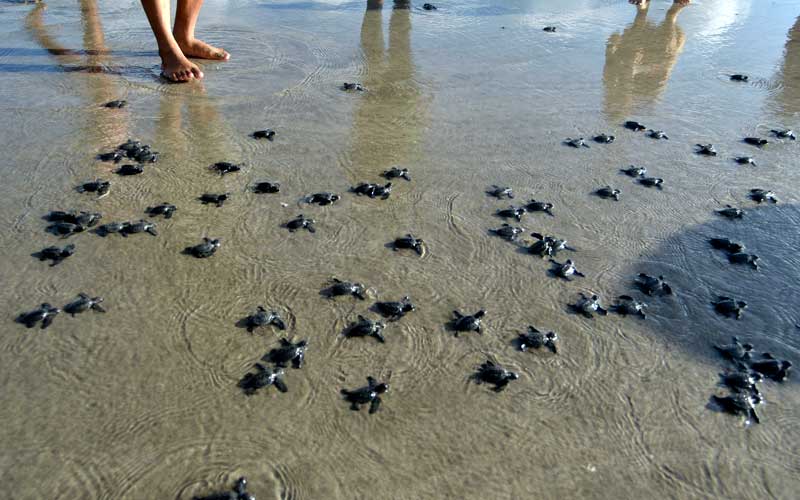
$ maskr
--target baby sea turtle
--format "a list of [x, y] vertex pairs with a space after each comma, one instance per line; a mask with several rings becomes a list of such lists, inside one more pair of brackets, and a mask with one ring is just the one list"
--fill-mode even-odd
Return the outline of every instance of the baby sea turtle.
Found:
[[371, 183], [362, 183], [350, 189], [359, 196], [364, 195], [373, 198], [380, 197], [383, 199], [388, 199], [391, 193], [393, 183], [389, 182], [382, 186]]
[[744, 211], [741, 209], [733, 207], [730, 205], [726, 205], [726, 208], [718, 210], [717, 209], [717, 213], [722, 216], [731, 219], [735, 218], [740, 219], [744, 217]]
[[551, 236], [546, 236], [539, 233], [531, 233], [531, 236], [535, 238], [537, 241], [533, 243], [529, 249], [530, 252], [543, 258], [553, 256], [563, 249], [574, 251], [574, 249], [568, 246], [566, 240], [562, 240]]
[[750, 254], [742, 252], [738, 252], [734, 253], [731, 253], [728, 257], [730, 263], [737, 264], [741, 264], [750, 265], [754, 269], [758, 270], [758, 263], [759, 257], [754, 254]]
[[648, 170], [644, 167], [639, 167], [632, 165], [625, 169], [620, 169], [621, 172], [631, 177], [644, 177]]
[[436, 6], [434, 5], [429, 3], [425, 3], [424, 5], [423, 3], [423, 9], [427, 11], [429, 11], [438, 10]]
[[696, 144], [697, 149], [696, 154], [704, 155], [709, 156], [717, 156], [717, 152], [713, 145], [714, 144]]
[[551, 271], [554, 275], [559, 277], [568, 281], [570, 280], [570, 276], [574, 276], [585, 277], [583, 273], [577, 270], [572, 260], [568, 259], [565, 263], [560, 263], [550, 258], [550, 262], [554, 264], [555, 268]]
[[528, 330], [527, 333], [520, 334], [517, 340], [517, 344], [520, 350], [524, 352], [531, 348], [539, 349], [540, 347], [545, 346], [555, 354], [557, 354], [557, 347], [556, 342], [559, 340], [557, 334], [553, 332], [542, 333], [533, 326], [528, 326]]
[[151, 222], [143, 220], [140, 220], [134, 223], [130, 222], [125, 224], [120, 233], [123, 237], [127, 237], [130, 234], [134, 234], [141, 233], [145, 232], [153, 236], [157, 236], [158, 235], [155, 224]]
[[294, 343], [285, 338], [280, 338], [280, 347], [271, 349], [262, 359], [272, 363], [277, 367], [286, 367], [291, 363], [294, 368], [301, 369], [304, 362], [304, 357], [308, 344], [307, 340], [300, 340], [298, 343]]
[[91, 297], [84, 293], [79, 293], [78, 298], [64, 306], [63, 311], [74, 317], [77, 314], [90, 310], [103, 313], [107, 311], [100, 305], [105, 300], [101, 297]]
[[144, 171], [144, 166], [139, 164], [127, 164], [123, 165], [114, 172], [122, 176], [129, 176], [142, 174]]
[[717, 312], [725, 316], [733, 317], [737, 320], [741, 318], [745, 308], [747, 308], [747, 303], [743, 301], [739, 301], [733, 298], [725, 296], [719, 296], [716, 300], [712, 302], [714, 307]]
[[136, 151], [141, 149], [142, 145], [140, 141], [136, 141], [129, 138], [126, 142], [118, 146], [118, 149], [122, 151], [127, 153], [131, 151]]
[[51, 268], [74, 254], [75, 250], [75, 244], [69, 244], [62, 248], [55, 246], [46, 247], [36, 254], [40, 261], [48, 260], [52, 260]]
[[386, 342], [382, 332], [385, 327], [385, 323], [378, 321], [374, 321], [359, 315], [357, 321], [350, 324], [343, 333], [347, 337], [373, 337], [381, 343]]
[[99, 213], [87, 212], [83, 211], [79, 212], [71, 211], [50, 211], [45, 217], [46, 220], [50, 222], [65, 222], [73, 224], [78, 224], [87, 227], [94, 227], [103, 216]]
[[746, 417], [746, 424], [752, 423], [760, 423], [760, 419], [756, 413], [754, 406], [761, 400], [754, 395], [741, 393], [735, 393], [731, 395], [722, 397], [716, 395], [712, 395], [713, 402], [721, 408], [725, 412], [735, 415], [742, 415]]
[[151, 207], [147, 207], [145, 212], [152, 216], [163, 215], [165, 219], [170, 219], [173, 215], [177, 208], [176, 206], [165, 202], [161, 204]]
[[555, 216], [552, 212], [553, 204], [532, 199], [523, 207], [529, 212], [542, 212], [546, 213], [551, 216]]
[[733, 241], [728, 238], [711, 238], [709, 242], [713, 248], [726, 251], [731, 253], [735, 253], [740, 252], [745, 248], [743, 244]]
[[124, 156], [120, 151], [112, 151], [114, 152], [104, 153], [98, 154], [97, 159], [101, 161], [118, 163], [121, 162]]
[[198, 198], [204, 204], [214, 204], [218, 207], [221, 207], [229, 198], [231, 193], [213, 194], [215, 193], [204, 193]]
[[750, 371], [746, 366], [741, 365], [738, 370], [729, 372], [720, 373], [720, 383], [735, 392], [750, 392], [758, 395], [759, 391], [756, 386], [757, 382], [761, 381], [763, 378], [761, 374], [754, 371]]
[[380, 383], [374, 378], [370, 376], [366, 378], [369, 385], [353, 390], [342, 389], [340, 392], [346, 401], [351, 404], [351, 410], [358, 411], [361, 405], [369, 404], [369, 414], [375, 414], [379, 409], [382, 401], [380, 396], [389, 391], [389, 383]]
[[672, 288], [665, 282], [663, 275], [655, 277], [640, 272], [635, 281], [636, 285], [641, 289], [641, 291], [650, 296], [657, 294], [672, 295]]
[[261, 181], [256, 183], [253, 187], [253, 192], [261, 194], [269, 194], [278, 193], [280, 190], [280, 184], [276, 182], [265, 181]]
[[317, 232], [314, 225], [316, 220], [307, 218], [303, 214], [299, 214], [296, 218], [291, 220], [284, 225], [290, 232], [294, 232], [301, 229], [305, 229], [311, 233]]
[[56, 235], [63, 236], [61, 237], [66, 238], [74, 234], [82, 232], [86, 230], [86, 228], [79, 224], [75, 224], [63, 222], [58, 222], [48, 226], [47, 231]]
[[284, 322], [280, 317], [277, 312], [273, 311], [268, 312], [263, 306], [258, 306], [256, 312], [246, 318], [245, 322], [248, 332], [252, 333], [256, 328], [270, 326], [268, 325], [273, 325], [280, 330], [285, 330], [286, 326]]
[[149, 146], [145, 146], [140, 149], [134, 152], [128, 152], [128, 157], [133, 159], [140, 163], [154, 163], [158, 161], [159, 153], [151, 150]]
[[474, 331], [480, 334], [482, 333], [481, 328], [481, 322], [486, 313], [484, 310], [480, 310], [472, 315], [463, 315], [457, 309], [452, 312], [456, 316], [452, 323], [453, 330], [455, 331], [455, 336], [458, 336], [459, 332], [463, 332]]
[[493, 196], [499, 199], [503, 199], [505, 197], [510, 199], [514, 199], [514, 194], [511, 187], [503, 187], [495, 185], [492, 185], [491, 188], [486, 191], [490, 196]]
[[731, 81], [744, 82], [748, 82], [749, 78], [747, 75], [739, 74], [734, 74], [729, 76]]
[[271, 129], [263, 129], [265, 130], [260, 130], [253, 132], [252, 137], [256, 139], [266, 139], [272, 141], [277, 133]]
[[782, 139], [787, 139], [796, 140], [796, 137], [793, 131], [789, 129], [779, 130], [774, 129], [770, 132], [776, 137]]
[[315, 203], [321, 206], [331, 205], [340, 199], [340, 195], [328, 192], [321, 192], [319, 193], [315, 193], [308, 196], [305, 201], [308, 203]]
[[113, 100], [103, 104], [103, 107], [110, 108], [114, 108], [119, 109], [124, 107], [128, 104], [126, 100]]
[[382, 176], [387, 179], [402, 178], [408, 181], [411, 181], [409, 170], [406, 168], [401, 169], [397, 167], [392, 167], [392, 168], [383, 172]]
[[214, 255], [221, 245], [220, 239], [211, 239], [204, 237], [203, 242], [197, 245], [188, 247], [184, 250], [184, 253], [191, 255], [197, 258], [206, 258]]
[[418, 255], [423, 256], [425, 248], [425, 244], [423, 240], [419, 238], [417, 238], [410, 234], [408, 234], [403, 237], [398, 238], [394, 241], [393, 245], [393, 249], [396, 251], [400, 249], [413, 249]]
[[48, 303], [42, 303], [39, 308], [32, 311], [20, 314], [16, 319], [17, 322], [23, 324], [28, 328], [33, 328], [37, 323], [41, 322], [41, 329], [44, 329], [51, 325], [54, 317], [62, 311]]
[[509, 382], [519, 379], [519, 375], [504, 368], [498, 363], [491, 360], [487, 360], [479, 366], [478, 370], [471, 377], [478, 384], [486, 383], [494, 385], [493, 391], [500, 392], [505, 389]]
[[750, 198], [758, 203], [766, 202], [779, 203], [773, 191], [757, 188], [750, 190]]
[[735, 157], [734, 160], [737, 164], [744, 165], [748, 165], [757, 166], [753, 158], [751, 157], [745, 156], [743, 157]]
[[404, 296], [400, 301], [375, 302], [375, 307], [378, 312], [385, 317], [391, 320], [398, 320], [406, 314], [415, 310], [415, 307], [408, 296]]
[[578, 148], [582, 147], [589, 148], [591, 147], [585, 142], [583, 137], [579, 138], [567, 138], [563, 143], [571, 147]]
[[581, 298], [574, 304], [570, 305], [570, 308], [577, 313], [581, 314], [587, 318], [593, 318], [593, 314], [595, 312], [604, 316], [607, 315], [607, 310], [602, 307], [599, 302], [599, 297], [595, 294], [590, 297], [581, 292], [580, 295]]
[[638, 301], [632, 297], [627, 295], [620, 295], [618, 298], [617, 303], [611, 306], [609, 309], [623, 316], [632, 315], [637, 315], [646, 320], [646, 314], [643, 310], [648, 306], [645, 303]]
[[594, 191], [597, 195], [603, 198], [612, 198], [617, 201], [619, 201], [621, 190], [612, 188], [609, 186], [605, 186]]
[[647, 130], [647, 127], [640, 123], [635, 121], [627, 121], [623, 124], [625, 128], [633, 131], [639, 132]]
[[255, 500], [254, 496], [247, 492], [247, 479], [244, 477], [240, 477], [236, 482], [232, 491], [213, 493], [209, 495], [201, 497], [193, 497], [193, 500]]
[[490, 232], [505, 239], [509, 241], [514, 241], [521, 234], [525, 232], [525, 228], [512, 226], [504, 223], [502, 226], [496, 229], [490, 229]]
[[351, 83], [345, 82], [342, 87], [342, 90], [347, 91], [364, 91], [365, 89], [361, 83]]
[[642, 177], [637, 179], [639, 184], [643, 185], [647, 187], [655, 187], [659, 189], [659, 190], [663, 189], [663, 184], [664, 180], [662, 178], [648, 177]]
[[526, 208], [522, 207], [515, 207], [512, 205], [508, 207], [510, 208], [498, 210], [496, 213], [497, 216], [503, 218], [513, 218], [517, 220], [517, 221], [521, 221], [522, 216], [527, 212]]
[[553, 26], [547, 26], [543, 28], [543, 31], [550, 33], [554, 33], [557, 31], [557, 27]]
[[80, 193], [96, 193], [99, 199], [100, 198], [105, 196], [109, 193], [111, 184], [109, 181], [105, 181], [98, 178], [97, 180], [84, 183], [76, 187], [76, 190]]
[[351, 295], [361, 300], [365, 300], [366, 298], [365, 294], [366, 288], [362, 283], [352, 283], [347, 281], [343, 281], [336, 278], [332, 278], [332, 283], [328, 288], [323, 291], [323, 294], [329, 298], [332, 298], [338, 296]]
[[647, 136], [654, 139], [661, 140], [661, 139], [668, 140], [669, 138], [663, 131], [650, 129], [647, 132]]
[[753, 345], [748, 343], [741, 343], [737, 336], [733, 336], [732, 339], [731, 344], [719, 345], [712, 346], [726, 359], [733, 361], [746, 361], [750, 359], [753, 349]]
[[284, 370], [279, 368], [268, 368], [259, 363], [254, 364], [257, 373], [248, 373], [239, 381], [238, 385], [246, 395], [254, 395], [259, 389], [268, 387], [273, 384], [279, 391], [284, 393], [288, 391], [288, 388], [283, 380]]
[[97, 228], [96, 233], [104, 237], [110, 234], [115, 233], [121, 233], [128, 223], [126, 222], [111, 222], [101, 226]]
[[768, 142], [766, 139], [755, 137], [745, 137], [742, 141], [746, 143], [757, 147], [762, 147], [768, 144]]
[[222, 176], [231, 173], [237, 172], [241, 170], [241, 166], [230, 162], [216, 162], [208, 168], [217, 172]]
[[782, 382], [787, 378], [792, 365], [791, 361], [785, 360], [779, 360], [769, 353], [762, 353], [762, 359], [750, 362], [750, 368], [755, 371], [769, 378], [778, 382]]
[[593, 140], [598, 143], [605, 144], [609, 144], [614, 142], [615, 140], [615, 136], [611, 135], [607, 135], [604, 133], [593, 137]]

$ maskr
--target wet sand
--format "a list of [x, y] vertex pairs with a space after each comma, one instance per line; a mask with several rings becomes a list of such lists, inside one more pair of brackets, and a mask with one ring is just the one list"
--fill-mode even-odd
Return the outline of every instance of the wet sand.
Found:
[[[759, 150], [740, 142], [745, 135], [767, 136], [770, 128], [799, 128], [797, 1], [763, 7], [753, 1], [705, 1], [679, 11], [657, 1], [644, 13], [623, 1], [536, 1], [440, 3], [437, 13], [418, 8], [366, 10], [363, 2], [207, 2], [198, 34], [232, 53], [229, 63], [204, 63], [204, 82], [174, 86], [160, 81], [154, 45], [138, 2], [0, 3], [0, 144], [0, 264], [3, 335], [0, 341], [0, 482], [18, 498], [181, 498], [225, 489], [245, 474], [257, 499], [380, 498], [793, 498], [800, 484], [797, 382], [763, 383], [762, 424], [744, 428], [741, 419], [706, 408], [725, 365], [711, 346], [737, 335], [783, 358], [799, 362], [799, 143], [777, 142]], [[588, 277], [567, 283], [548, 276], [549, 264], [486, 232], [504, 222], [492, 214], [509, 203], [485, 195], [490, 184], [513, 186], [517, 203], [533, 198], [555, 203], [554, 217], [528, 213], [521, 226], [565, 238], [578, 250], [569, 256]], [[166, 201], [179, 206], [172, 220], [157, 219], [159, 236], [101, 237], [87, 233], [73, 236], [77, 254], [52, 269], [29, 254], [62, 241], [44, 232], [48, 210], [99, 210], [105, 222], [145, 218], [144, 208]], [[303, 370], [287, 369], [288, 394], [269, 388], [247, 398], [235, 384], [279, 340], [279, 332], [266, 328], [250, 334], [234, 325], [261, 304], [280, 311], [289, 324], [287, 336], [310, 341]], [[381, 301], [410, 295], [419, 308], [386, 328], [386, 344], [339, 335], [371, 302], [325, 299], [318, 294], [332, 276], [366, 283]], [[648, 320], [613, 315], [589, 320], [566, 311], [579, 292], [596, 291], [607, 305], [618, 295], [633, 292], [632, 279], [638, 272], [667, 275], [676, 295], [649, 299]], [[60, 315], [48, 330], [26, 329], [12, 320], [43, 301], [64, 305], [80, 292], [104, 296], [107, 314]], [[140, 176], [122, 179], [94, 157], [131, 137], [152, 145], [162, 159]], [[362, 386], [367, 376], [392, 377], [380, 413], [351, 412], [338, 390]], [[371, 200], [345, 193], [355, 182], [374, 181], [393, 164], [410, 168], [413, 182], [398, 180], [389, 200]], [[489, 355], [521, 374], [500, 394], [468, 382], [469, 375]], [[705, 242], [716, 235], [740, 240], [763, 260], [760, 271], [731, 265]], [[515, 351], [510, 342], [530, 324], [559, 333], [560, 353]], [[486, 308], [485, 333], [455, 336], [445, 328], [453, 309], [470, 312]], [[717, 316], [709, 302], [718, 295], [740, 296], [750, 305], [740, 321]], [[644, 188], [618, 172], [633, 163], [666, 180], [663, 191]], [[426, 240], [425, 256], [393, 251], [385, 244], [410, 231]], [[223, 239], [216, 256], [200, 261], [179, 253], [205, 236]], [[112, 180], [111, 195], [99, 200], [74, 192], [74, 185], [98, 177]], [[561, 141], [604, 132], [617, 136], [616, 143], [574, 150]], [[317, 233], [289, 233], [280, 225], [300, 213], [317, 219]], [[344, 199], [329, 208], [303, 205], [302, 196], [317, 191], [339, 192]], [[667, 132], [671, 140], [659, 141], [622, 129], [627, 118]], [[756, 186], [775, 190], [780, 204], [757, 206], [746, 196]], [[206, 168], [215, 161], [244, 162], [245, 170], [221, 178]], [[722, 220], [713, 213], [727, 203], [749, 209], [743, 221]], [[256, 196], [248, 188], [259, 179], [281, 182], [281, 194]], [[232, 192], [222, 209], [198, 203], [200, 193]], [[619, 202], [599, 199], [591, 191], [608, 183], [624, 191]], [[721, 153], [715, 159], [696, 156], [692, 145], [713, 142]], [[278, 131], [274, 142], [253, 140], [248, 134], [268, 126]], [[367, 93], [342, 93], [343, 81], [361, 81]], [[759, 167], [738, 167], [731, 157], [753, 154]], [[112, 111], [99, 106], [110, 99], [127, 99], [129, 107]], [[731, 73], [750, 74], [749, 84], [728, 81]]]

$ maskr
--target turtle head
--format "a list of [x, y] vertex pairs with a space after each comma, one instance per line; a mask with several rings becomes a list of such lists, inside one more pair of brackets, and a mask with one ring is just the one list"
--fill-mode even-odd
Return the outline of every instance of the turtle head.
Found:
[[308, 341], [306, 340], [302, 340], [295, 344], [295, 348], [296, 347], [304, 348], [308, 346]]
[[336, 194], [331, 195], [331, 201], [337, 201], [341, 199], [340, 195]]
[[781, 364], [782, 368], [784, 371], [788, 370], [793, 366], [791, 362], [787, 360], [783, 360]]
[[505, 378], [508, 380], [515, 380], [519, 379], [519, 375], [515, 372], [510, 372], [510, 371], [506, 373]]
[[485, 317], [486, 312], [485, 310], [480, 310], [473, 315], [476, 318], [482, 318], [484, 315]]
[[[749, 352], [753, 350], [753, 345], [749, 343], [744, 343], [746, 344], [742, 344], [742, 348], [747, 352]], [[738, 340], [735, 340], [735, 342], [738, 342]]]
[[411, 303], [408, 301], [404, 301], [404, 303], [402, 307], [402, 311], [405, 312], [411, 312], [415, 310], [415, 306]]
[[373, 390], [378, 394], [382, 394], [388, 392], [389, 390], [389, 384], [387, 383], [380, 383], [375, 386]]
[[247, 483], [247, 479], [244, 477], [240, 477], [236, 482], [234, 488], [234, 492], [241, 497], [242, 495], [246, 495]]

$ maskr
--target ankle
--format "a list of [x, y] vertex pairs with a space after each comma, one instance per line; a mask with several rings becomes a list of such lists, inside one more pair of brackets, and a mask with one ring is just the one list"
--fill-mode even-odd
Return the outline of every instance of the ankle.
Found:
[[173, 36], [175, 40], [179, 46], [186, 46], [191, 44], [195, 40], [194, 36], [186, 33], [181, 33], [173, 32]]

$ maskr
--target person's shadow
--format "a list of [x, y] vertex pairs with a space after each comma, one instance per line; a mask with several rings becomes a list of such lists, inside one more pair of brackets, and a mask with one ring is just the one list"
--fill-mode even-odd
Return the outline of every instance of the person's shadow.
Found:
[[777, 105], [777, 113], [785, 118], [790, 118], [800, 111], [800, 18], [799, 16], [788, 34], [783, 62], [777, 78], [780, 85], [778, 89], [775, 93], [774, 101]]
[[621, 33], [615, 33], [610, 36], [607, 43], [605, 64], [603, 76], [605, 89], [604, 110], [607, 117], [612, 121], [616, 122], [631, 116], [641, 108], [653, 102], [663, 93], [671, 73], [685, 44], [685, 35], [677, 23], [677, 17], [686, 4], [677, 2], [673, 3], [661, 24], [656, 25], [647, 20], [649, 1], [636, 6], [637, 12], [634, 21]]

